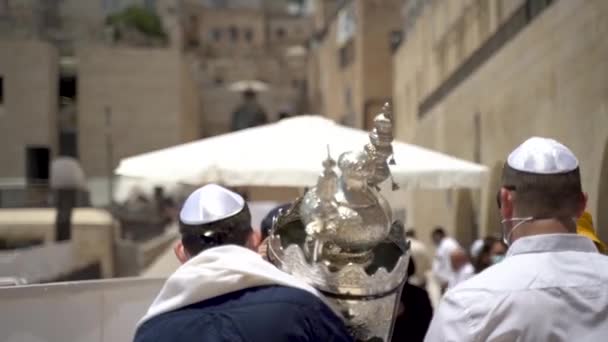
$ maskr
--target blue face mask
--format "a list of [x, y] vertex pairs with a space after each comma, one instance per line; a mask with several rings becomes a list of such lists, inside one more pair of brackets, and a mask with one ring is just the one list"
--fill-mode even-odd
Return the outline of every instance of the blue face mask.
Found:
[[496, 264], [502, 261], [505, 257], [504, 255], [493, 255], [491, 259], [492, 263], [492, 264]]

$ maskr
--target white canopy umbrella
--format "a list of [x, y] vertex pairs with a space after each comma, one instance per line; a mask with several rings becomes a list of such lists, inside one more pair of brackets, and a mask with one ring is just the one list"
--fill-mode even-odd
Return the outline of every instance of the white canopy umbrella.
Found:
[[262, 92], [267, 91], [269, 88], [268, 84], [264, 82], [256, 80], [243, 80], [232, 83], [228, 87], [229, 90], [235, 92], [242, 92], [247, 91]]
[[285, 55], [288, 57], [299, 57], [306, 56], [307, 52], [307, 50], [304, 46], [300, 45], [289, 46], [285, 51]]
[[[369, 141], [368, 132], [339, 125], [321, 116], [300, 116], [269, 124], [205, 139], [123, 159], [116, 171], [117, 175], [163, 181], [171, 181], [195, 185], [211, 182], [220, 183], [229, 186], [281, 186], [302, 187], [314, 185], [321, 170], [329, 145], [332, 157], [336, 158], [345, 151], [362, 149]], [[393, 143], [396, 165], [390, 166], [394, 179], [402, 188], [414, 187], [440, 189], [459, 187], [480, 188], [488, 171], [486, 167], [414, 145], [398, 142]]]

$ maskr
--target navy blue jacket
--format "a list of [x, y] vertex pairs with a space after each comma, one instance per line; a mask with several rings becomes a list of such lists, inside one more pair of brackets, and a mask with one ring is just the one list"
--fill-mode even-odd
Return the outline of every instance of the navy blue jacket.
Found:
[[136, 332], [135, 342], [191, 342], [195, 341], [216, 342], [277, 342], [298, 341], [349, 342], [353, 341], [340, 318], [318, 298], [308, 292], [295, 288], [280, 286], [264, 286], [242, 290], [206, 300], [183, 308], [154, 317], [144, 323]]

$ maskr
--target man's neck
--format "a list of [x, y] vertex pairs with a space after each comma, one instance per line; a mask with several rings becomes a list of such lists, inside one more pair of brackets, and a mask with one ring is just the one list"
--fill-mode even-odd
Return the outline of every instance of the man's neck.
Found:
[[563, 222], [557, 219], [540, 219], [524, 223], [517, 230], [513, 232], [512, 240], [513, 242], [519, 238], [529, 236], [548, 234], [560, 234], [573, 233], [575, 230], [575, 225], [573, 221], [573, 227], [569, 227]]

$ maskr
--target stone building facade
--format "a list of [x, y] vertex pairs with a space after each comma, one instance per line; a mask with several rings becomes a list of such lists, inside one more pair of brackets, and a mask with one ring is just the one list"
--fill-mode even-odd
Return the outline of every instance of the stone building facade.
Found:
[[[182, 50], [179, 38], [165, 47], [137, 47], [114, 43], [104, 35], [106, 15], [132, 4], [158, 7], [158, 12], [171, 39], [182, 35], [176, 0], [125, 0], [112, 2], [116, 8], [108, 8], [108, 1], [32, 1], [10, 2], [8, 6], [0, 6], [0, 131], [5, 139], [1, 152], [0, 185], [22, 187], [48, 180], [49, 160], [66, 151], [65, 147], [80, 160], [89, 182], [93, 204], [98, 205], [107, 203], [109, 177], [121, 158], [197, 139], [202, 136], [200, 96], [197, 82], [194, 78], [194, 59]], [[69, 118], [65, 118], [63, 104], [67, 99], [72, 105]], [[0, 200], [15, 192], [0, 188]], [[110, 123], [106, 123], [106, 109], [111, 112]]]
[[[114, 1], [47, 0], [11, 1], [0, 0], [0, 39], [2, 46], [0, 53], [0, 75], [2, 94], [0, 102], [0, 130], [7, 139], [1, 158], [5, 167], [0, 168], [1, 183], [22, 186], [30, 184], [28, 154], [43, 153], [48, 160], [65, 151], [65, 147], [80, 160], [88, 179], [94, 205], [107, 203], [111, 171], [121, 158], [229, 131], [230, 115], [240, 100], [240, 94], [228, 91], [228, 85], [239, 80], [260, 80], [269, 83], [270, 90], [259, 95], [272, 121], [279, 111], [286, 109], [295, 114], [305, 112], [306, 56], [301, 50], [310, 33], [310, 22], [307, 16], [288, 12], [285, 1], [118, 0]], [[169, 37], [169, 45], [162, 47], [142, 47], [114, 41], [105, 24], [107, 16], [131, 5], [145, 6], [158, 14]], [[35, 158], [44, 170], [44, 158]], [[64, 102], [69, 102], [69, 111], [64, 108]], [[30, 152], [29, 147], [39, 148]]]
[[426, 239], [434, 224], [444, 225], [465, 243], [478, 236], [501, 233], [495, 199], [502, 167], [508, 153], [527, 138], [533, 136], [552, 137], [568, 145], [580, 159], [584, 190], [589, 194], [588, 208], [594, 217], [600, 236], [608, 241], [608, 71], [608, 45], [604, 42], [608, 29], [608, 2], [602, 0], [572, 1], [563, 0], [457, 1], [408, 1], [404, 8], [404, 39], [394, 56], [393, 100], [397, 125], [396, 134], [399, 139], [435, 149], [455, 156], [487, 165], [492, 170], [486, 186], [480, 193], [463, 190], [441, 191], [411, 191], [408, 196], [408, 210], [409, 224], [418, 228]]
[[200, 104], [197, 91], [197, 85], [192, 77], [191, 61], [177, 50], [165, 49], [111, 48], [99, 46], [78, 49], [78, 138], [79, 156], [86, 175], [96, 182], [91, 185], [99, 189], [106, 189], [102, 184], [122, 158], [194, 140], [200, 137]]
[[306, 110], [303, 100], [305, 88], [306, 70], [306, 53], [292, 53], [302, 48], [310, 34], [310, 20], [306, 16], [290, 14], [283, 5], [277, 4], [270, 7], [271, 1], [231, 1], [186, 1], [184, 7], [184, 49], [198, 57], [197, 75], [203, 104], [202, 123], [204, 137], [229, 132], [231, 114], [240, 101], [241, 95], [228, 89], [229, 85], [239, 80], [259, 80], [269, 84], [269, 90], [259, 94], [259, 100], [264, 107], [271, 121], [276, 120], [277, 113], [287, 107], [294, 114], [299, 114]]
[[130, 6], [136, 6], [143, 7], [158, 13], [172, 42], [179, 43], [175, 18], [178, 11], [178, 0], [33, 0], [24, 0], [20, 1], [0, 0], [0, 37], [18, 39], [44, 39], [53, 42], [59, 49], [62, 56], [75, 54], [76, 46], [95, 42], [111, 40], [111, 35], [105, 24], [107, 16], [123, 10]]
[[7, 185], [22, 185], [26, 176], [27, 153], [42, 153], [55, 150], [57, 145], [56, 124], [58, 101], [58, 85], [57, 78], [59, 62], [59, 57], [56, 49], [48, 43], [33, 40], [18, 42], [4, 41], [0, 42], [0, 134], [2, 142], [0, 156], [0, 184]]
[[400, 11], [402, 0], [362, 0], [342, 1], [320, 0], [315, 3], [314, 23], [315, 31], [311, 46], [308, 81], [309, 85], [308, 96], [313, 108], [331, 118], [356, 127], [369, 127], [373, 118], [384, 102], [390, 99], [392, 86], [391, 33], [398, 33], [401, 23]]

